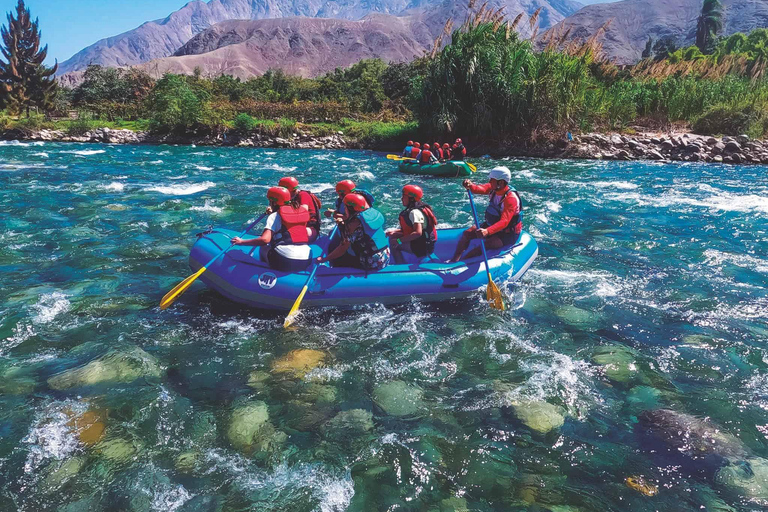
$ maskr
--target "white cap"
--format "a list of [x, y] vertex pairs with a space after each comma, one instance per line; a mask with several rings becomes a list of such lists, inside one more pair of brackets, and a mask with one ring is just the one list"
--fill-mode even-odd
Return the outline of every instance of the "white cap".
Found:
[[508, 167], [502, 166], [498, 166], [491, 170], [489, 175], [489, 179], [503, 180], [507, 183], [511, 183], [511, 172]]

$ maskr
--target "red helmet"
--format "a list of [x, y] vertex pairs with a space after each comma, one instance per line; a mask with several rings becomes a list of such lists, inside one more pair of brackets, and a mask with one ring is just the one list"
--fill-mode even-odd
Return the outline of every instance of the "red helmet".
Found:
[[343, 192], [347, 194], [351, 193], [356, 187], [355, 183], [350, 180], [343, 180], [338, 182], [336, 186], [336, 192], [339, 193]]
[[462, 142], [463, 141], [459, 138], [456, 139], [456, 144], [461, 144]]
[[412, 145], [417, 148], [419, 148], [420, 147], [420, 143], [418, 142], [416, 142]]
[[291, 195], [287, 188], [280, 186], [276, 186], [269, 189], [267, 193], [267, 197], [270, 201], [274, 201], [277, 205], [281, 206], [285, 205], [290, 204], [291, 200]]
[[430, 146], [427, 142], [425, 145], [424, 143], [423, 149], [428, 150], [430, 149]]
[[450, 147], [448, 143], [444, 143], [442, 147], [444, 148], [442, 149], [449, 149]]
[[345, 196], [343, 201], [346, 206], [352, 211], [358, 213], [367, 210], [367, 201], [363, 195], [354, 193], [350, 193]]
[[407, 144], [409, 146], [413, 146], [413, 141], [408, 141]]
[[439, 142], [435, 142], [432, 147], [437, 148], [435, 149], [439, 149], [441, 147]]
[[421, 187], [414, 185], [409, 184], [403, 187], [402, 191], [404, 196], [420, 201], [423, 197], [423, 191]]
[[299, 184], [298, 180], [293, 177], [284, 177], [279, 180], [278, 186], [283, 187], [290, 191], [292, 193], [298, 188]]

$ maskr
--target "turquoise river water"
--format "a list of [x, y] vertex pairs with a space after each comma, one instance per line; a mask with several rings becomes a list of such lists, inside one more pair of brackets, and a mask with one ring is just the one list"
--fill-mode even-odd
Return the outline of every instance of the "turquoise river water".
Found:
[[[186, 259], [195, 234], [211, 225], [239, 229], [263, 210], [265, 190], [288, 172], [329, 203], [337, 180], [348, 177], [375, 194], [392, 226], [399, 210], [399, 189], [407, 180], [383, 154], [358, 151], [307, 151], [218, 148], [2, 143], [0, 150], [0, 510], [5, 511], [460, 511], [625, 511], [764, 510], [768, 503], [768, 182], [765, 167], [630, 162], [507, 160], [526, 205], [525, 225], [538, 241], [541, 255], [519, 286], [507, 287], [512, 308], [502, 313], [489, 309], [480, 299], [444, 304], [309, 311], [292, 331], [282, 330], [282, 316], [236, 306], [196, 283], [169, 311], [156, 307], [162, 295], [190, 273]], [[470, 225], [470, 210], [458, 180], [418, 178], [444, 227]], [[497, 162], [479, 159], [478, 178]]]

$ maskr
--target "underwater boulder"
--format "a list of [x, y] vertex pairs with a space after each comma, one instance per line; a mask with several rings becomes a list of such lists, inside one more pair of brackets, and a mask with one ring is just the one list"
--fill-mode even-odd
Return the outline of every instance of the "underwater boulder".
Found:
[[715, 476], [715, 481], [729, 491], [748, 501], [761, 506], [768, 506], [768, 460], [760, 458], [751, 458], [746, 460], [733, 463], [721, 468]]
[[606, 377], [615, 383], [626, 384], [634, 382], [643, 382], [646, 380], [638, 364], [636, 355], [627, 348], [620, 345], [610, 345], [596, 348], [592, 356], [592, 362], [601, 367]]
[[565, 419], [561, 408], [544, 401], [522, 401], [510, 403], [514, 415], [521, 423], [537, 434], [544, 435], [563, 426]]
[[284, 433], [276, 431], [274, 427], [270, 422], [267, 405], [262, 401], [247, 401], [237, 406], [232, 412], [227, 433], [227, 439], [235, 449], [248, 456], [257, 454], [261, 456], [269, 452], [284, 441], [286, 437]]
[[594, 331], [598, 330], [604, 321], [604, 314], [600, 312], [587, 310], [571, 305], [567, 305], [556, 308], [555, 314], [566, 324], [577, 329], [587, 331]]
[[372, 398], [374, 402], [379, 407], [388, 415], [400, 417], [412, 416], [416, 415], [425, 408], [423, 400], [423, 390], [416, 385], [397, 380], [391, 381], [379, 384], [375, 387], [372, 394]]
[[120, 438], [112, 438], [100, 442], [96, 447], [97, 452], [105, 459], [111, 462], [118, 463], [126, 463], [135, 460], [142, 446], [137, 441]]
[[67, 426], [74, 430], [82, 443], [87, 446], [92, 446], [97, 444], [103, 438], [104, 432], [106, 427], [104, 421], [107, 415], [105, 411], [86, 410], [84, 413], [75, 415], [72, 411], [72, 418], [67, 422]]
[[31, 393], [35, 390], [37, 383], [31, 374], [29, 369], [20, 367], [10, 367], [0, 373], [0, 395], [26, 395]]
[[346, 439], [373, 430], [374, 426], [373, 421], [373, 416], [371, 412], [363, 409], [349, 409], [351, 410], [341, 411], [323, 425], [323, 433], [327, 436], [342, 439]]
[[47, 474], [42, 483], [42, 489], [47, 493], [55, 491], [80, 472], [86, 462], [84, 457], [72, 457], [64, 461]]
[[276, 360], [271, 364], [272, 372], [276, 374], [281, 374], [290, 377], [301, 379], [309, 372], [314, 369], [323, 365], [328, 354], [326, 352], [310, 349], [298, 349], [292, 351]]
[[200, 460], [200, 453], [196, 451], [189, 451], [180, 454], [175, 458], [174, 466], [177, 471], [183, 474], [190, 474], [194, 472], [197, 467]]
[[65, 371], [48, 379], [49, 386], [56, 390], [62, 390], [105, 383], [128, 383], [140, 378], [159, 378], [161, 374], [161, 369], [156, 359], [138, 347], [127, 350], [119, 351], [111, 351], [99, 358], [90, 362], [83, 366]]

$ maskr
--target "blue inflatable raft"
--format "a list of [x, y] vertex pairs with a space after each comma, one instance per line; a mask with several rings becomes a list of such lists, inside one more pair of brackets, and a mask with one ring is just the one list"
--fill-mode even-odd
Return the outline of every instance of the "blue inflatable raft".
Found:
[[[410, 254], [405, 254], [407, 261], [401, 264], [390, 263], [384, 270], [369, 272], [357, 269], [321, 266], [302, 303], [302, 307], [334, 306], [341, 307], [370, 303], [394, 304], [408, 302], [414, 298], [427, 302], [441, 301], [470, 296], [487, 285], [487, 276], [482, 257], [453, 264], [443, 263], [450, 258], [463, 229], [438, 229], [438, 241], [433, 255], [421, 260]], [[310, 269], [297, 273], [285, 273], [273, 269], [260, 259], [260, 248], [235, 246], [209, 266], [200, 278], [207, 286], [233, 301], [260, 308], [286, 311], [290, 309], [308, 277]], [[487, 252], [494, 282], [500, 283], [518, 281], [532, 264], [538, 253], [537, 242], [525, 231], [515, 246]], [[201, 235], [192, 248], [189, 260], [190, 266], [194, 272], [231, 243], [230, 239], [240, 233], [225, 229], [216, 229]], [[319, 256], [328, 243], [328, 237], [321, 237], [312, 248], [313, 255]]]

